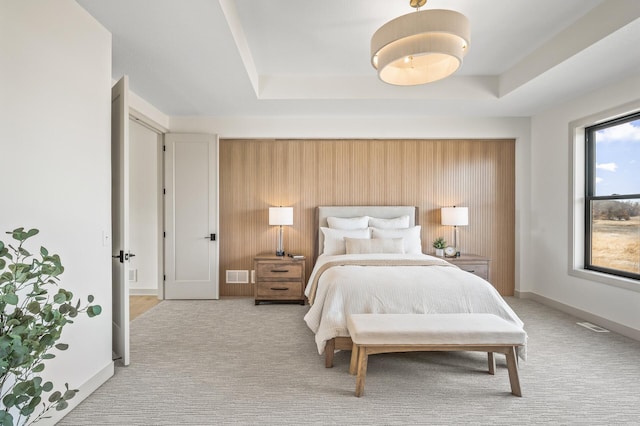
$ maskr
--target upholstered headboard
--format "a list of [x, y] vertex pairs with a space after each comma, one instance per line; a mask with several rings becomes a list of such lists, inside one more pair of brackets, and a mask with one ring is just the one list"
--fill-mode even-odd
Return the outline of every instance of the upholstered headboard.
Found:
[[346, 218], [362, 216], [366, 216], [389, 219], [401, 216], [409, 215], [411, 227], [417, 225], [417, 207], [413, 206], [319, 206], [317, 209], [317, 225], [316, 229], [317, 241], [314, 259], [321, 254], [324, 246], [324, 236], [320, 229], [322, 227], [328, 227], [327, 217], [339, 217]]

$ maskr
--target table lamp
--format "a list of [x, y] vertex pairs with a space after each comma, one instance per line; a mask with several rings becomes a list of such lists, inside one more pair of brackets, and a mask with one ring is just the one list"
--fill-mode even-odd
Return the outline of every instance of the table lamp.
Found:
[[276, 256], [284, 256], [285, 252], [283, 246], [283, 226], [288, 225], [286, 226], [293, 225], [293, 207], [269, 207], [269, 225], [275, 226], [279, 226], [278, 232], [277, 245]]

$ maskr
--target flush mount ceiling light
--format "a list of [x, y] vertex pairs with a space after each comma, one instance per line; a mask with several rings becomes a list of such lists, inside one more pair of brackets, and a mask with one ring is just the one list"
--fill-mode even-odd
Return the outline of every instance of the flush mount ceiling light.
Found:
[[417, 85], [436, 81], [451, 75], [461, 66], [463, 58], [469, 49], [470, 35], [469, 21], [463, 14], [454, 11], [440, 9], [419, 11], [419, 8], [425, 4], [427, 0], [410, 0], [410, 4], [417, 11], [396, 18], [386, 23], [375, 32], [371, 40], [371, 63], [378, 71], [379, 78], [384, 82], [395, 85]]

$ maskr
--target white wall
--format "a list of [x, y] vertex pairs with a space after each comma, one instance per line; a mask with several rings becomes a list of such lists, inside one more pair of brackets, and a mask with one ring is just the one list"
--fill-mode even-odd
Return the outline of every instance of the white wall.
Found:
[[575, 309], [577, 313], [588, 313], [605, 326], [622, 325], [621, 332], [633, 336], [640, 336], [640, 288], [636, 291], [579, 278], [569, 275], [570, 231], [569, 213], [570, 181], [570, 150], [569, 123], [576, 120], [638, 100], [640, 92], [640, 75], [621, 81], [539, 114], [532, 118], [532, 158], [531, 162], [532, 184], [531, 198], [532, 214], [531, 228], [530, 271], [536, 271], [524, 277], [523, 288], [550, 301]]
[[129, 282], [130, 294], [145, 295], [158, 295], [158, 284], [159, 266], [158, 255], [160, 239], [159, 231], [159, 172], [158, 143], [159, 135], [136, 121], [130, 119], [130, 193], [130, 243], [131, 251], [137, 255], [132, 258], [130, 268], [136, 272], [136, 279]]
[[[45, 376], [63, 389], [65, 381], [81, 391], [71, 403], [78, 403], [114, 373], [111, 355], [111, 240], [103, 241], [103, 233], [110, 234], [110, 101], [111, 75], [111, 35], [72, 0], [3, 0], [0, 4], [0, 147], [2, 170], [0, 188], [0, 238], [5, 239], [4, 231], [21, 226], [39, 228], [35, 250], [42, 244], [60, 255], [66, 270], [61, 277], [61, 285], [83, 299], [92, 293], [103, 308], [103, 314], [92, 319], [82, 316], [64, 330], [61, 341], [68, 343], [71, 348], [46, 364]], [[60, 418], [62, 414], [55, 412], [49, 424]]]

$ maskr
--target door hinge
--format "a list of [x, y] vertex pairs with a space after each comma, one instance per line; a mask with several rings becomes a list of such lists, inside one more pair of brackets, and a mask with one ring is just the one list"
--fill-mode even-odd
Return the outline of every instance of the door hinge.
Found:
[[163, 145], [163, 152], [166, 152], [166, 145]]
[[163, 237], [166, 238], [166, 232], [163, 232]]
[[163, 281], [166, 281], [166, 275], [163, 275]]
[[163, 188], [163, 194], [166, 195], [166, 188]]

